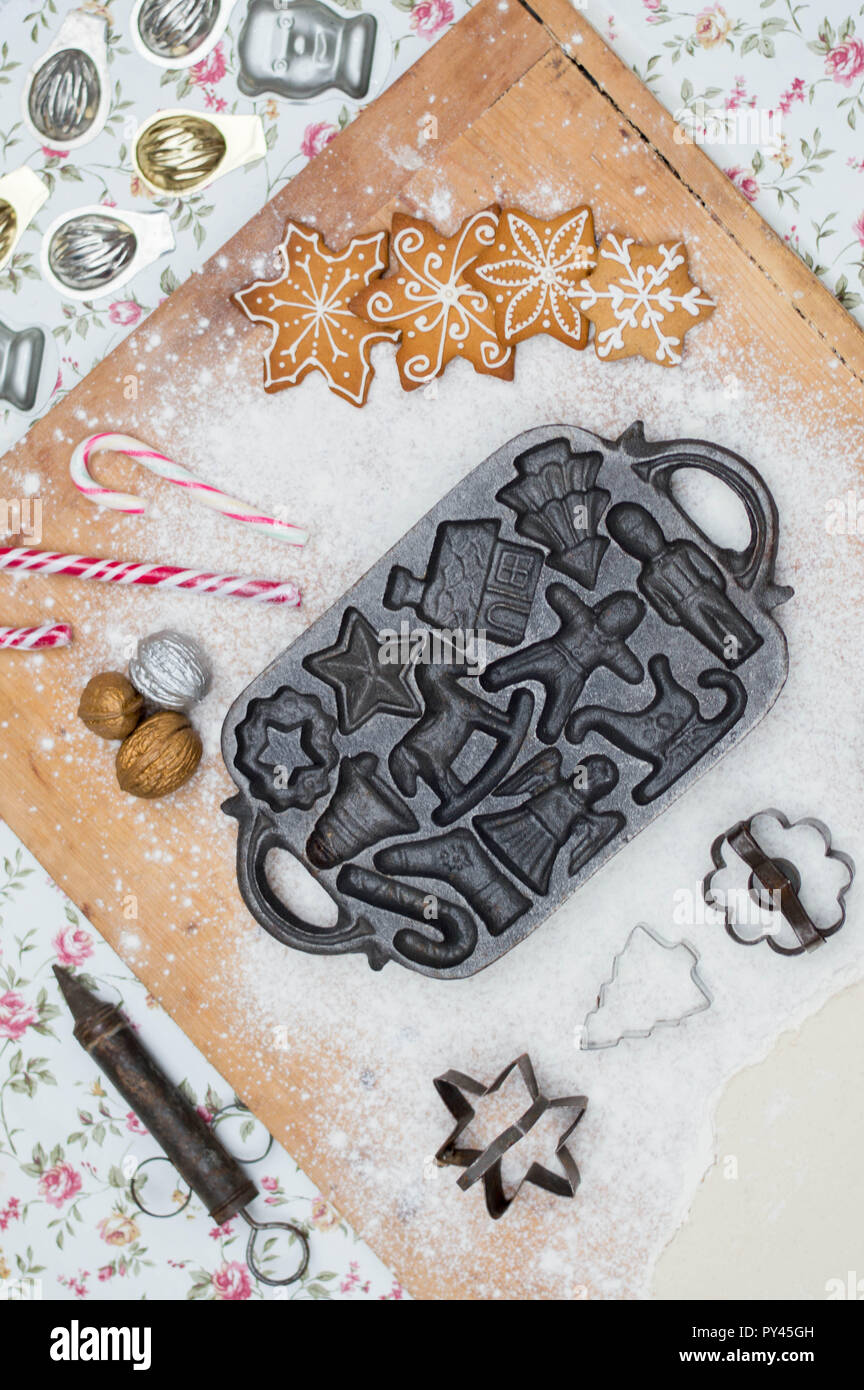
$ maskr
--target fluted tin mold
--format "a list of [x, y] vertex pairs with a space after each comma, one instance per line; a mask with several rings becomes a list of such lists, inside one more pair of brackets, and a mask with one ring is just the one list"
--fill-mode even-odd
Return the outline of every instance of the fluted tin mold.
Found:
[[39, 140], [55, 149], [67, 150], [91, 141], [104, 127], [110, 102], [110, 86], [107, 69], [107, 22], [103, 17], [77, 8], [68, 14], [48, 49], [40, 55], [29, 71], [23, 88], [23, 113], [30, 130]]

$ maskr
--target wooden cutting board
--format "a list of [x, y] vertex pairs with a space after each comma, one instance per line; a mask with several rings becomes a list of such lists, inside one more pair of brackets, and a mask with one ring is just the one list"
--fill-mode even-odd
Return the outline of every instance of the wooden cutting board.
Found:
[[[335, 248], [359, 230], [388, 226], [393, 210], [425, 208], [430, 185], [450, 187], [454, 219], [500, 198], [530, 211], [532, 192], [545, 179], [587, 188], [601, 227], [638, 228], [641, 241], [661, 240], [683, 227], [698, 235], [700, 259], [711, 267], [710, 292], [735, 306], [740, 349], [828, 421], [842, 413], [864, 414], [864, 337], [853, 321], [697, 147], [676, 143], [672, 119], [566, 1], [480, 0], [473, 10], [157, 310], [147, 322], [167, 359], [177, 353], [176, 374], [193, 371], [188, 323], [205, 318], [215, 335], [228, 326], [248, 338], [250, 390], [260, 379], [260, 336], [229, 303], [229, 292], [249, 281], [249, 259], [275, 246], [288, 215], [315, 224]], [[199, 843], [202, 805], [193, 794], [169, 803], [142, 804], [57, 773], [55, 743], [74, 722], [78, 690], [70, 690], [66, 653], [51, 654], [35, 672], [26, 655], [4, 653], [0, 674], [5, 730], [0, 812], [100, 932], [120, 951], [180, 1025], [362, 1234], [368, 1230], [365, 1188], [316, 1144], [321, 1119], [339, 1091], [342, 1050], [337, 1045], [323, 1058], [296, 1043], [275, 1086], [261, 1059], [269, 1043], [240, 1012], [229, 990], [211, 987], [221, 976], [225, 938], [197, 928], [212, 917], [214, 901], [228, 903], [238, 936], [257, 929], [239, 909], [229, 827], [220, 830], [211, 860], [196, 865], [178, 913], [175, 881], [186, 843]], [[136, 348], [130, 338], [105, 360], [4, 459], [3, 470], [36, 470], [45, 483], [44, 546], [64, 550], [85, 550], [92, 511], [68, 480], [68, 440], [108, 418], [123, 419], [127, 430], [172, 452], [170, 429], [153, 424], [158, 403], [151, 389], [127, 401], [123, 381], [136, 372]], [[404, 1221], [379, 1219], [372, 1242], [414, 1295], [473, 1298], [493, 1264], [499, 1289], [520, 1296], [520, 1263], [530, 1255], [530, 1223], [502, 1223], [493, 1254], [484, 1247], [455, 1280]], [[3, 622], [33, 621], [50, 596], [74, 624], [81, 583], [38, 578], [19, 585], [3, 605]], [[128, 926], [105, 887], [106, 863], [117, 867], [123, 890], [138, 897], [135, 931], [151, 948], [145, 959], [127, 950]], [[77, 655], [97, 649], [98, 614], [111, 615], [111, 589], [87, 592], [89, 623], [78, 630]], [[97, 553], [140, 554], [119, 521], [102, 527]], [[150, 831], [170, 837], [174, 863], [155, 862], [146, 845]], [[411, 160], [392, 160], [379, 152], [402, 146], [413, 152]], [[617, 159], [623, 142], [638, 150], [638, 161]], [[433, 140], [417, 138], [434, 113]]]

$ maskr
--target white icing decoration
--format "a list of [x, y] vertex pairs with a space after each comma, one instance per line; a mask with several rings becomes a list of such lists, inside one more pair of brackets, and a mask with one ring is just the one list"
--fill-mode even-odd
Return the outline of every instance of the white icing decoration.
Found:
[[[294, 384], [313, 367], [323, 374], [331, 390], [358, 405], [362, 405], [372, 371], [368, 350], [377, 340], [396, 340], [396, 334], [371, 325], [358, 341], [355, 326], [362, 323], [346, 303], [386, 265], [382, 250], [388, 234], [382, 231], [353, 241], [338, 255], [327, 251], [318, 233], [289, 223], [284, 241], [278, 249], [285, 270], [277, 281], [257, 281], [235, 296], [251, 321], [268, 323], [274, 331], [265, 360], [265, 389]], [[278, 349], [279, 372], [274, 374], [274, 360], [283, 323], [273, 315], [279, 308], [299, 311], [291, 321], [296, 327], [305, 322], [305, 327], [288, 347]], [[356, 356], [362, 370], [356, 391], [344, 382], [351, 372], [344, 372], [338, 381], [334, 375], [341, 359]], [[359, 272], [351, 266], [360, 247], [373, 249], [373, 258]], [[250, 305], [256, 293], [269, 292], [269, 312], [256, 312]], [[323, 285], [318, 285], [310, 267], [316, 259], [329, 265]], [[282, 298], [277, 292], [291, 276], [296, 299]], [[357, 348], [350, 353], [337, 343], [335, 335], [347, 336]], [[305, 254], [290, 255], [296, 242], [305, 243]], [[305, 343], [307, 352], [298, 362], [298, 352]]]
[[411, 307], [397, 312], [392, 298], [384, 291], [371, 297], [364, 311], [367, 317], [378, 323], [411, 320], [420, 333], [439, 334], [435, 359], [426, 354], [416, 356], [401, 364], [407, 380], [420, 384], [428, 382], [442, 372], [445, 345], [449, 342], [465, 343], [475, 327], [482, 334], [481, 357], [485, 366], [496, 368], [507, 362], [511, 349], [501, 345], [479, 317], [488, 305], [487, 296], [464, 280], [464, 271], [476, 256], [466, 253], [465, 243], [471, 232], [481, 241], [492, 242], [497, 225], [492, 214], [483, 210], [466, 221], [460, 230], [456, 251], [447, 279], [442, 278], [444, 244], [426, 252], [419, 267], [411, 259], [428, 245], [423, 233], [413, 226], [401, 228], [392, 238], [392, 255], [411, 277], [405, 284], [405, 296]]
[[666, 316], [681, 308], [695, 319], [702, 307], [715, 307], [715, 302], [694, 284], [682, 295], [675, 295], [667, 282], [671, 273], [685, 261], [680, 241], [668, 247], [661, 244], [657, 249], [660, 255], [660, 265], [635, 267], [630, 253], [635, 239], [625, 237], [622, 242], [613, 234], [607, 238], [611, 249], [601, 248], [600, 257], [621, 265], [623, 274], [604, 291], [593, 286], [590, 279], [582, 280], [582, 310], [590, 309], [602, 300], [608, 300], [617, 323], [596, 333], [596, 352], [602, 358], [624, 346], [625, 329], [651, 329], [656, 339], [655, 359], [660, 363], [667, 359], [674, 366], [681, 362], [681, 339], [667, 332], [664, 325]]
[[[509, 302], [505, 315], [504, 332], [507, 339], [531, 326], [544, 314], [546, 328], [550, 308], [558, 327], [567, 339], [578, 345], [582, 336], [581, 315], [573, 302], [575, 290], [565, 277], [575, 271], [589, 268], [595, 264], [593, 244], [586, 244], [583, 240], [589, 210], [581, 209], [568, 218], [545, 245], [531, 225], [513, 211], [504, 214], [510, 233], [521, 255], [478, 266], [477, 273], [487, 283], [508, 288], [518, 285], [522, 286]], [[562, 310], [562, 299], [569, 311], [570, 323]]]

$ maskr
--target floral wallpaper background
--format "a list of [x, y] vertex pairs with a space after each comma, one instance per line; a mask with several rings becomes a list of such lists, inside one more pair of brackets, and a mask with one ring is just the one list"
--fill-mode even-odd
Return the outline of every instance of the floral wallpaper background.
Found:
[[[684, 10], [660, 0], [626, 0], [597, 27], [726, 174], [743, 194], [854, 316], [864, 325], [864, 6], [836, 0], [817, 5], [787, 0], [733, 0]], [[599, 6], [590, 1], [587, 12], [596, 25]]]
[[[289, 1157], [241, 1107], [227, 1085], [0, 822], [0, 1299], [257, 1299], [402, 1299], [400, 1285], [318, 1192]], [[289, 1220], [306, 1230], [312, 1251], [308, 1271], [300, 1282], [277, 1289], [256, 1281], [244, 1261], [248, 1230], [239, 1218], [217, 1227], [196, 1197], [183, 1206], [188, 1193], [165, 1159], [141, 1169], [135, 1191], [154, 1216], [140, 1211], [129, 1187], [138, 1167], [161, 1151], [88, 1055], [71, 1039], [72, 1021], [52, 974], [53, 964], [64, 965], [101, 996], [121, 1004], [145, 1044], [231, 1151], [243, 1161], [260, 1194], [251, 1211], [259, 1221]], [[298, 1247], [279, 1235], [275, 1245], [255, 1252], [266, 1272], [278, 1276], [297, 1267]]]
[[[261, 1190], [256, 1215], [301, 1223], [311, 1237], [311, 1262], [304, 1280], [279, 1292], [254, 1280], [244, 1260], [245, 1228], [235, 1220], [217, 1228], [194, 1197], [185, 1207], [168, 1170], [149, 1166], [146, 1193], [160, 1192], [169, 1221], [144, 1215], [134, 1203], [129, 1184], [138, 1163], [157, 1154], [157, 1147], [80, 1049], [69, 1044], [70, 1025], [50, 968], [65, 963], [106, 996], [121, 1000], [154, 1054], [165, 1057], [203, 1116], [241, 1159], [263, 1153], [268, 1139], [219, 1077], [5, 827], [0, 823], [0, 1298], [199, 1298], [235, 1301], [258, 1298], [401, 1299], [401, 1287], [276, 1144], [248, 1169]], [[108, 19], [112, 100], [106, 129], [92, 143], [66, 154], [36, 143], [21, 120], [21, 97], [26, 71], [52, 40], [71, 5], [62, 0], [0, 0], [0, 174], [26, 164], [48, 184], [51, 196], [0, 275], [0, 321], [17, 328], [39, 321], [53, 332], [61, 361], [52, 405], [357, 114], [357, 104], [327, 97], [308, 104], [242, 97], [237, 88], [236, 39], [245, 9], [239, 0], [222, 41], [192, 69], [167, 71], [147, 63], [131, 45], [127, 3], [85, 0], [82, 7]], [[862, 324], [864, 315], [864, 8], [835, 0], [816, 6], [788, 0], [736, 0], [682, 10], [664, 0], [572, 0], [748, 199]], [[139, 274], [115, 296], [73, 304], [40, 280], [40, 235], [59, 213], [89, 203], [168, 212], [177, 249]], [[266, 158], [189, 197], [149, 199], [131, 172], [130, 141], [140, 120], [165, 105], [223, 112], [259, 112], [266, 131]], [[337, 0], [344, 13], [365, 9], [377, 15], [390, 56], [386, 82], [394, 80], [471, 6], [466, 0]], [[0, 450], [9, 447], [33, 422], [0, 400]]]

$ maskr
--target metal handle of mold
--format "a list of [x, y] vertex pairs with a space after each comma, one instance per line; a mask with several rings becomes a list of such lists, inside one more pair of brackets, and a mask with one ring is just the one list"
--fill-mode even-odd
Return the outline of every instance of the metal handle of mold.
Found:
[[[321, 953], [366, 952], [373, 968], [380, 968], [387, 959], [368, 924], [361, 918], [355, 922], [337, 898], [338, 916], [334, 927], [324, 927], [308, 922], [296, 914], [273, 890], [266, 876], [266, 860], [270, 851], [277, 848], [293, 853], [275, 822], [257, 809], [251, 811], [244, 798], [238, 795], [223, 803], [222, 811], [238, 819], [237, 863], [238, 882], [243, 895], [257, 919], [277, 940], [296, 949]], [[304, 865], [315, 881], [332, 897], [318, 873]]]
[[[742, 588], [751, 589], [762, 597], [767, 609], [788, 601], [793, 592], [791, 588], [774, 584], [774, 578], [779, 530], [779, 517], [773, 497], [757, 471], [743, 458], [718, 446], [707, 447], [700, 441], [681, 440], [673, 453], [649, 444], [639, 435], [624, 440], [628, 448], [639, 460], [632, 465], [638, 476], [665, 494], [677, 509], [720, 557]], [[751, 529], [750, 543], [742, 550], [737, 551], [716, 546], [675, 498], [671, 485], [674, 473], [682, 468], [695, 468], [715, 476], [737, 496], [744, 507]]]

